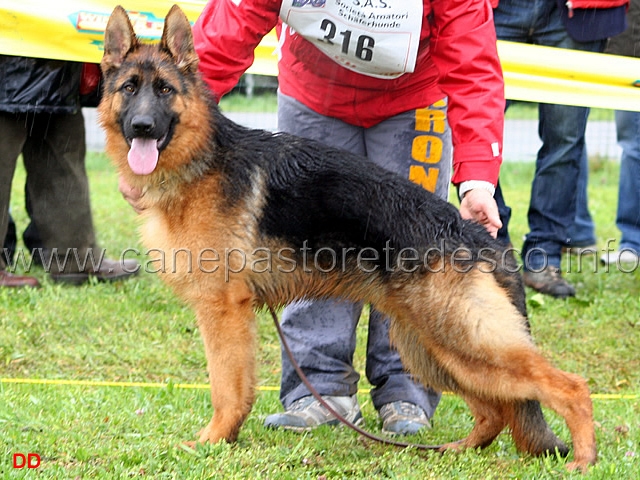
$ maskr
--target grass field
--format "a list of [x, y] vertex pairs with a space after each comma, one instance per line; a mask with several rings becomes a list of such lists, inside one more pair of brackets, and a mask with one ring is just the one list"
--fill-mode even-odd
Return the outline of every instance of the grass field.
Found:
[[[210, 445], [192, 450], [181, 446], [181, 440], [191, 440], [210, 417], [204, 354], [192, 314], [153, 275], [144, 273], [129, 282], [68, 287], [53, 285], [42, 270], [34, 270], [44, 287], [37, 290], [0, 291], [0, 478], [59, 478], [250, 479], [425, 478], [448, 479], [545, 479], [581, 476], [564, 472], [564, 460], [531, 458], [517, 453], [509, 436], [503, 433], [487, 451], [439, 455], [372, 444], [348, 430], [324, 428], [305, 435], [267, 430], [261, 426], [266, 415], [280, 409], [278, 393], [280, 354], [274, 327], [266, 316], [260, 316], [259, 387], [256, 404], [235, 445]], [[533, 334], [544, 353], [560, 367], [584, 376], [592, 387], [600, 462], [583, 478], [596, 479], [628, 479], [640, 477], [640, 285], [638, 272], [607, 271], [590, 257], [565, 263], [566, 277], [578, 286], [576, 299], [557, 300], [527, 292]], [[104, 156], [92, 154], [88, 159], [95, 223], [100, 242], [110, 257], [117, 257], [126, 249], [144, 250], [137, 239], [135, 214], [119, 195], [115, 174]], [[618, 165], [613, 162], [593, 161], [590, 184], [590, 203], [601, 249], [619, 235], [614, 225], [617, 189]], [[472, 421], [464, 402], [445, 394], [433, 420], [434, 428], [410, 439], [417, 442], [440, 443], [461, 438], [471, 429]], [[502, 179], [508, 201], [514, 211], [511, 232], [516, 248], [526, 230], [526, 215], [533, 165], [505, 163]], [[12, 212], [22, 230], [27, 225], [23, 199], [24, 171], [19, 168], [13, 187]], [[378, 434], [381, 427], [366, 390], [368, 386], [362, 373], [360, 400], [368, 429]], [[13, 454], [31, 452], [40, 455], [41, 465], [33, 471], [13, 469]], [[360, 325], [355, 364], [364, 373], [365, 318]], [[554, 413], [546, 411], [548, 419], [561, 438], [569, 440], [567, 428]]]

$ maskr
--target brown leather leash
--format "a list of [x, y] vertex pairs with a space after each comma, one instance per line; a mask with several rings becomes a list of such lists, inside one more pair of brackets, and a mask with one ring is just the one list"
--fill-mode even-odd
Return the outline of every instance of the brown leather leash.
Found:
[[374, 435], [362, 429], [345, 418], [341, 415], [332, 407], [328, 404], [311, 384], [296, 361], [290, 349], [280, 325], [276, 314], [272, 307], [268, 306], [283, 347], [296, 372], [303, 383], [317, 401], [343, 424], [366, 438], [384, 444], [391, 445], [402, 448], [406, 448], [410, 447], [420, 450], [440, 450], [443, 445], [429, 445], [409, 443], [396, 441]]

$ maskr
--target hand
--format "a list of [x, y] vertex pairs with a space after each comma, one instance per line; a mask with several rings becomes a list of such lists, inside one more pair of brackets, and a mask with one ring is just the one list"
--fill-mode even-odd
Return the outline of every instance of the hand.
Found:
[[123, 197], [134, 209], [139, 215], [145, 208], [142, 201], [142, 192], [139, 188], [132, 186], [121, 176], [119, 176], [118, 183], [118, 187]]
[[502, 226], [496, 202], [490, 192], [481, 188], [477, 188], [468, 191], [462, 200], [460, 206], [460, 213], [463, 218], [473, 220], [485, 227], [492, 237], [496, 238], [498, 231]]

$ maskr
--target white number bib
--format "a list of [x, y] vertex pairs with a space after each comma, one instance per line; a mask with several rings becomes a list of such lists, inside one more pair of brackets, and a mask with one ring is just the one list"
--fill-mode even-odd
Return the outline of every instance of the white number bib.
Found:
[[414, 72], [422, 26], [423, 6], [422, 0], [283, 0], [279, 16], [287, 26], [313, 44], [333, 60], [346, 68], [359, 73], [379, 78], [396, 78], [407, 72]]

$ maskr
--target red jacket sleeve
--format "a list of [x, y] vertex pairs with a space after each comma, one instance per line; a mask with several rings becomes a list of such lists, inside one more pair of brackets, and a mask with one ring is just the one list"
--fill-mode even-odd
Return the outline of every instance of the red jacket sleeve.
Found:
[[264, 0], [247, 1], [219, 0], [209, 0], [193, 27], [194, 45], [200, 59], [200, 72], [218, 100], [235, 87], [242, 74], [251, 66], [254, 60], [254, 51], [264, 36], [274, 28], [278, 20], [280, 2]]
[[629, 0], [572, 0], [568, 3], [571, 3], [571, 8], [581, 8], [585, 9], [600, 8], [613, 8], [629, 4]]
[[505, 100], [502, 70], [497, 52], [495, 28], [493, 21], [493, 12], [489, 0], [451, 0], [446, 2], [432, 1], [433, 14], [431, 47], [433, 59], [439, 73], [441, 88], [448, 97], [448, 118], [452, 131], [454, 150], [454, 174], [452, 180], [455, 185], [468, 180], [484, 180], [496, 185], [502, 158], [503, 132]]

